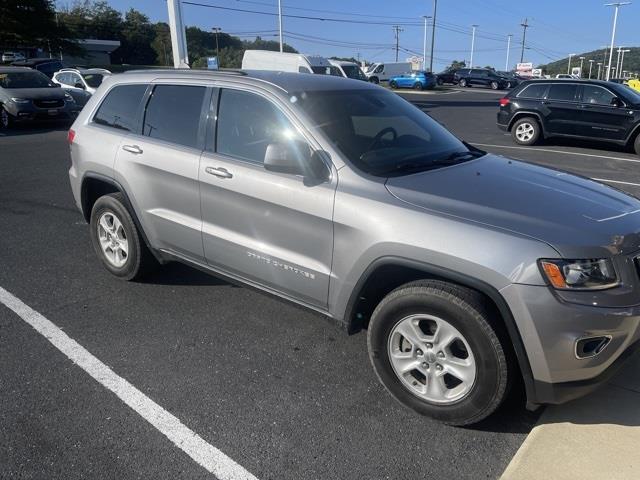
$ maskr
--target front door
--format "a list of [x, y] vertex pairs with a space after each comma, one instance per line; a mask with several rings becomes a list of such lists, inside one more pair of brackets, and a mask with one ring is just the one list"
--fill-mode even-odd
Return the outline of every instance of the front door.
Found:
[[624, 140], [634, 121], [634, 114], [632, 110], [622, 105], [618, 106], [613, 103], [617, 97], [613, 92], [601, 86], [585, 84], [582, 88], [582, 93], [580, 119], [577, 125], [577, 134], [586, 137], [614, 140]]
[[209, 134], [216, 132], [215, 140], [203, 155], [199, 171], [203, 224], [203, 242], [207, 262], [215, 268], [321, 308], [326, 308], [333, 247], [333, 229], [332, 214], [337, 179], [335, 173], [329, 181], [322, 183], [309, 183], [299, 176], [268, 171], [262, 166], [268, 144], [301, 139], [307, 148], [311, 148], [295, 121], [291, 112], [274, 98], [268, 98], [260, 92], [224, 88], [219, 91], [217, 124]]

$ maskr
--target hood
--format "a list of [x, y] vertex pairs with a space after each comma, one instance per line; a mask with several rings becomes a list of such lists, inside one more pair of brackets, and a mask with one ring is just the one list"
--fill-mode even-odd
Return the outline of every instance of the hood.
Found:
[[640, 201], [616, 189], [579, 176], [493, 155], [486, 155], [475, 160], [444, 168], [407, 176], [390, 178], [386, 183], [387, 189], [400, 200], [430, 211], [452, 216], [537, 239], [550, 245], [566, 258], [579, 258], [627, 253], [640, 249]]
[[17, 98], [23, 98], [31, 100], [58, 99], [64, 99], [65, 93], [66, 93], [62, 88], [51, 87], [47, 88], [27, 88], [1, 89], [8, 97]]

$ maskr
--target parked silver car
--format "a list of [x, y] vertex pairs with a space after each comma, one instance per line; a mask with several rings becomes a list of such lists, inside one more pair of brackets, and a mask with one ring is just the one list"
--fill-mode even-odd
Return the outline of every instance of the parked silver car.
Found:
[[89, 226], [92, 243], [102, 263], [113, 275], [128, 280], [138, 278], [159, 262], [183, 262], [266, 291], [329, 316], [351, 333], [366, 327], [371, 362], [381, 382], [397, 400], [416, 411], [453, 425], [473, 424], [489, 415], [499, 406], [518, 377], [523, 379], [529, 406], [563, 402], [588, 392], [609, 376], [640, 340], [640, 281], [637, 258], [640, 253], [640, 201], [592, 180], [482, 152], [457, 139], [436, 121], [392, 92], [368, 83], [329, 76], [266, 72], [171, 71], [132, 72], [105, 79], [69, 131], [72, 165], [69, 171], [73, 195]]

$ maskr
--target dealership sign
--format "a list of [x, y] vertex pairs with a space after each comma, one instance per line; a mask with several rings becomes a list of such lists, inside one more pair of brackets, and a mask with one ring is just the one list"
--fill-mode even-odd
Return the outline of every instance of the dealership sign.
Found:
[[532, 76], [533, 67], [533, 63], [529, 62], [524, 62], [526, 63], [518, 63], [517, 66], [516, 70], [519, 75], [524, 76]]

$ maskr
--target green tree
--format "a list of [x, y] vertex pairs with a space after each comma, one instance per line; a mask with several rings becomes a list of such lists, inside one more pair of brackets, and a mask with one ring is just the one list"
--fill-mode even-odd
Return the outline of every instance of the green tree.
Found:
[[172, 48], [169, 25], [163, 22], [159, 22], [154, 25], [155, 35], [151, 45], [156, 54], [156, 63], [165, 66], [173, 66]]
[[121, 46], [114, 53], [111, 57], [120, 58], [121, 63], [141, 65], [151, 65], [156, 63], [156, 53], [151, 45], [155, 37], [155, 30], [148, 17], [135, 9], [131, 8], [126, 12], [122, 26], [121, 41]]
[[466, 67], [466, 63], [463, 59], [463, 61], [453, 60], [449, 66], [445, 68], [445, 72], [446, 71], [454, 70], [464, 68]]

